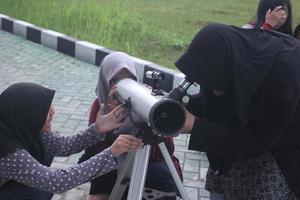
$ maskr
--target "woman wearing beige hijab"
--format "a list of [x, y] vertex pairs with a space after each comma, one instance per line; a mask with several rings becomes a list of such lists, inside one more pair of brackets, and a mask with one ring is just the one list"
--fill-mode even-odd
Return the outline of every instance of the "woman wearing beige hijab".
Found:
[[[133, 59], [125, 53], [121, 52], [113, 52], [105, 57], [102, 62], [100, 68], [100, 72], [96, 92], [97, 98], [94, 102], [91, 109], [89, 122], [92, 124], [101, 105], [102, 112], [106, 113], [113, 109], [119, 103], [112, 97], [115, 90], [114, 86], [118, 80], [125, 78], [131, 78], [137, 81], [137, 75], [135, 65]], [[157, 145], [152, 145], [149, 166], [145, 186], [151, 188], [161, 190], [167, 192], [176, 192], [177, 190], [175, 184], [159, 150]], [[117, 169], [92, 181], [90, 191], [89, 200], [106, 200], [111, 192], [117, 178]], [[100, 142], [86, 150], [84, 155], [80, 159], [81, 162], [87, 159], [111, 144], [119, 134], [132, 134], [136, 131], [128, 117], [123, 121], [123, 126], [112, 134], [107, 135], [104, 142]], [[182, 174], [178, 159], [173, 155], [174, 151], [174, 145], [173, 138], [165, 138], [164, 141], [166, 144], [174, 164], [181, 178], [182, 178]], [[165, 199], [174, 199], [173, 197]]]

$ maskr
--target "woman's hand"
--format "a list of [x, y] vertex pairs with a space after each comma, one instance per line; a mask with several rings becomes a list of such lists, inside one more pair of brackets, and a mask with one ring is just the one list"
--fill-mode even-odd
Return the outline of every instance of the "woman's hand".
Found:
[[271, 11], [271, 9], [268, 10], [266, 14], [265, 19], [266, 23], [270, 24], [274, 29], [278, 29], [279, 28], [286, 22], [287, 18], [287, 11], [282, 7], [284, 6], [278, 6]]
[[108, 94], [107, 101], [107, 105], [110, 110], [112, 110], [119, 105], [120, 105], [120, 102], [116, 99], [115, 95], [117, 92], [117, 85], [114, 85], [110, 90]]
[[112, 110], [112, 111], [107, 114], [102, 114], [104, 113], [103, 110], [104, 106], [102, 103], [100, 106], [100, 110], [98, 113], [96, 121], [96, 129], [98, 133], [106, 133], [114, 130], [118, 128], [122, 125], [122, 121], [127, 117], [128, 113], [125, 108], [122, 107], [122, 105], [119, 105]]
[[139, 149], [143, 146], [143, 144], [142, 140], [135, 137], [136, 136], [128, 135], [120, 135], [111, 146], [111, 151], [114, 157], [117, 157], [121, 155], [122, 153], [130, 151], [135, 151]]
[[185, 110], [186, 115], [186, 119], [183, 129], [180, 131], [183, 133], [189, 133], [191, 132], [194, 125], [195, 120], [195, 116], [186, 109]]

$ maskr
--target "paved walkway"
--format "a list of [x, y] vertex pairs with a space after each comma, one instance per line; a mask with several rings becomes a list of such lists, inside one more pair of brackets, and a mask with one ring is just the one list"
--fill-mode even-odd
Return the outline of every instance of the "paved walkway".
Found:
[[[56, 111], [56, 115], [54, 121], [54, 130], [58, 130], [64, 135], [74, 134], [77, 130], [86, 128], [90, 104], [95, 99], [94, 89], [97, 81], [99, 68], [82, 62], [55, 51], [25, 40], [19, 37], [6, 32], [0, 31], [0, 93], [9, 85], [16, 82], [26, 81], [30, 81], [38, 83], [56, 90], [54, 104]], [[180, 161], [184, 171], [184, 185], [191, 200], [207, 200], [209, 193], [204, 188], [205, 179], [208, 163], [205, 155], [192, 151], [187, 151], [188, 136], [181, 135], [175, 139], [176, 147], [176, 154]], [[58, 200], [84, 200], [88, 192], [89, 185], [87, 183], [63, 194], [55, 195], [53, 199]], [[80, 153], [67, 158], [57, 157], [51, 167], [62, 168], [66, 168], [77, 163]]]

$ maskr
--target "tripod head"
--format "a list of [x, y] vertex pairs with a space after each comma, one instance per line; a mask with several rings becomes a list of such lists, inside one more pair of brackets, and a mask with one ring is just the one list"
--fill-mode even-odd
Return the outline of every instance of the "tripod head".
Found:
[[142, 139], [143, 143], [146, 145], [158, 144], [162, 142], [163, 142], [163, 140], [164, 136], [156, 134], [151, 127], [144, 122], [140, 122], [142, 123], [135, 123], [136, 131], [137, 132], [136, 137]]

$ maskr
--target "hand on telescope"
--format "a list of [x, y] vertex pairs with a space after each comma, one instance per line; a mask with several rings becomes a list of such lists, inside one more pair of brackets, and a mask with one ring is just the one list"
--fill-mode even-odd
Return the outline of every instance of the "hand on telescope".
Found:
[[184, 107], [186, 115], [186, 119], [183, 129], [182, 128], [181, 133], [189, 133], [191, 132], [194, 125], [195, 120], [195, 116], [191, 113], [185, 108]]
[[110, 90], [108, 94], [107, 100], [107, 104], [108, 108], [112, 110], [120, 104], [120, 103], [115, 97], [115, 95], [117, 91], [117, 87], [115, 84]]
[[139, 149], [143, 146], [143, 143], [141, 139], [134, 137], [136, 136], [128, 135], [120, 135], [111, 146], [110, 148], [112, 153], [114, 157], [117, 157], [121, 155], [122, 153], [130, 151], [135, 151]]
[[114, 130], [118, 128], [122, 125], [122, 122], [128, 114], [125, 108], [122, 107], [122, 105], [119, 105], [112, 110], [112, 111], [107, 114], [102, 114], [104, 113], [103, 110], [104, 106], [102, 103], [100, 106], [100, 110], [98, 113], [96, 121], [96, 129], [98, 133], [106, 133]]

